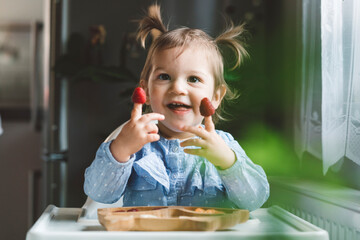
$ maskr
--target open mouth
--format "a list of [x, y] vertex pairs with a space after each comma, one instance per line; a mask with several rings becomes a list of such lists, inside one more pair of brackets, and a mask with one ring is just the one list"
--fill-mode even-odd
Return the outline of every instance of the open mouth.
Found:
[[180, 111], [184, 111], [190, 109], [191, 107], [191, 106], [181, 103], [171, 103], [166, 106], [172, 110]]

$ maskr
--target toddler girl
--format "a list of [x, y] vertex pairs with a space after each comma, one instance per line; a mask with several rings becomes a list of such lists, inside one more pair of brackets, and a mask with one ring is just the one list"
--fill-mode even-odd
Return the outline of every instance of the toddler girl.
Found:
[[[223, 76], [223, 61], [218, 45], [223, 43], [233, 49], [239, 65], [246, 52], [237, 37], [244, 31], [242, 26], [232, 27], [215, 39], [198, 29], [180, 28], [168, 31], [162, 22], [159, 6], [151, 6], [149, 14], [140, 21], [138, 35], [144, 47], [146, 38], [151, 31], [154, 37], [141, 75], [140, 86], [145, 90], [147, 98], [145, 103], [150, 109], [150, 113], [142, 115], [142, 104], [135, 104], [131, 117], [114, 140], [102, 144], [97, 151], [95, 159], [90, 167], [86, 169], [84, 189], [86, 194], [95, 201], [105, 203], [114, 203], [122, 197], [124, 206], [171, 206], [169, 205], [239, 208], [253, 210], [262, 206], [269, 196], [269, 185], [263, 169], [251, 161], [237, 142], [230, 134], [216, 129], [213, 122], [220, 118], [220, 105], [223, 99], [229, 92]], [[214, 116], [203, 117], [200, 113], [200, 102], [205, 97], [209, 99], [216, 110]]]

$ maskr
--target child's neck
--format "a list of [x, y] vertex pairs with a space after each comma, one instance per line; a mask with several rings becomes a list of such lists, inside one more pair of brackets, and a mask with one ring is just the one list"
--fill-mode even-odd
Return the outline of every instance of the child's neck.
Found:
[[191, 133], [187, 132], [177, 132], [170, 129], [165, 126], [160, 122], [159, 122], [158, 126], [159, 130], [159, 134], [163, 137], [170, 140], [173, 139], [178, 139], [182, 140], [194, 137], [195, 135]]

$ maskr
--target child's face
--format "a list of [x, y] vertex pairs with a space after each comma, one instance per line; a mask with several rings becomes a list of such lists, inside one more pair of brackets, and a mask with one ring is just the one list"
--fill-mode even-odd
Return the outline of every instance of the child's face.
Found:
[[153, 57], [152, 62], [153, 67], [149, 77], [148, 82], [142, 80], [141, 83], [147, 93], [148, 100], [147, 104], [150, 104], [153, 111], [164, 115], [166, 119], [159, 123], [159, 127], [162, 132], [166, 131], [169, 136], [176, 136], [184, 126], [196, 126], [202, 123], [203, 118], [200, 113], [200, 102], [205, 97], [210, 99], [215, 108], [219, 106], [222, 97], [224, 93], [220, 89], [214, 92], [214, 78], [212, 72], [211, 65], [208, 61], [203, 49], [194, 47], [186, 47], [181, 54], [179, 48], [173, 48], [158, 51]]

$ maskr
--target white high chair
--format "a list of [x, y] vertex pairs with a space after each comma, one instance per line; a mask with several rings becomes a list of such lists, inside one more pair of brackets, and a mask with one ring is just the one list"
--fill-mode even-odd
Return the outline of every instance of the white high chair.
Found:
[[[121, 197], [117, 202], [110, 204], [105, 204], [97, 202], [88, 197], [86, 201], [82, 207], [83, 211], [82, 218], [85, 219], [97, 219], [97, 209], [100, 208], [105, 208], [122, 207], [123, 205], [123, 198]], [[114, 130], [105, 140], [104, 142], [108, 142], [116, 138], [120, 132], [123, 127], [128, 121], [127, 121]]]

